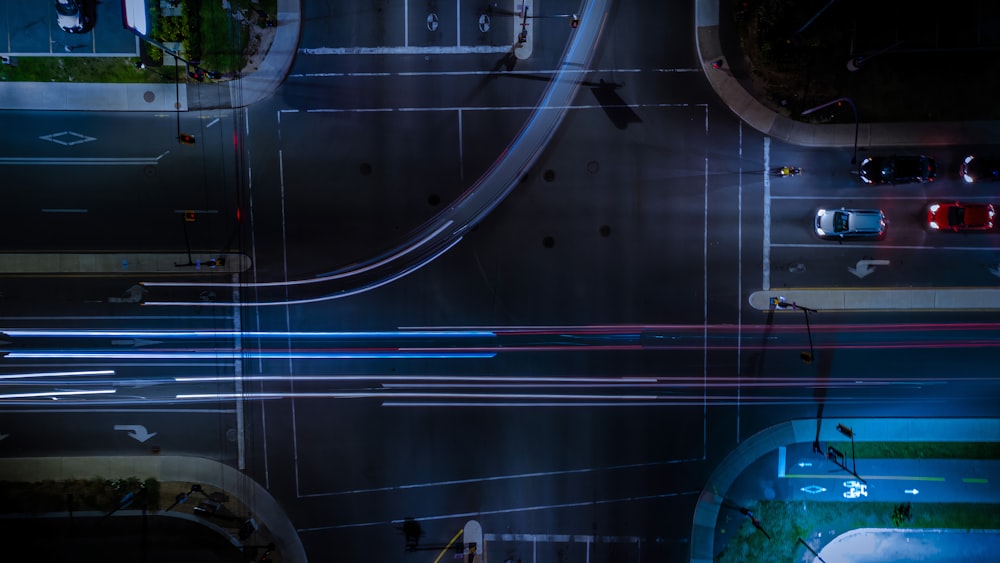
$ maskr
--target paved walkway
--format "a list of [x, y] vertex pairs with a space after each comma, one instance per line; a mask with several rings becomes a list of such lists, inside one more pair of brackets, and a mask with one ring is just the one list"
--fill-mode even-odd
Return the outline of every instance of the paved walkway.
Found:
[[887, 563], [925, 561], [933, 561], [937, 563], [962, 563], [996, 561], [1000, 546], [1000, 533], [995, 531], [979, 530], [936, 529], [928, 530], [863, 528], [851, 531], [836, 537], [819, 552], [821, 558], [829, 563], [843, 562], [858, 563]]

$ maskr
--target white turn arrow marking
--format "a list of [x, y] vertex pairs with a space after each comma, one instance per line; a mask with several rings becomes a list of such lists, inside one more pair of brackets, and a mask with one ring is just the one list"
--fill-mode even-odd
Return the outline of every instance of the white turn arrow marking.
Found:
[[141, 425], [114, 425], [114, 430], [124, 430], [129, 431], [129, 436], [142, 443], [156, 435], [156, 432], [150, 433]]
[[849, 272], [855, 275], [859, 278], [863, 278], [875, 271], [870, 266], [885, 266], [890, 264], [890, 261], [886, 260], [859, 260], [855, 268], [849, 267], [847, 268]]
[[919, 492], [919, 490], [915, 488], [914, 489], [910, 489], [904, 490], [905, 493], [910, 494], [917, 495]]
[[800, 467], [811, 467], [812, 465], [812, 463], [806, 462], [799, 462], [797, 465]]
[[989, 272], [994, 275], [998, 277], [1000, 277], [1000, 265], [999, 265], [995, 268], [988, 268]]

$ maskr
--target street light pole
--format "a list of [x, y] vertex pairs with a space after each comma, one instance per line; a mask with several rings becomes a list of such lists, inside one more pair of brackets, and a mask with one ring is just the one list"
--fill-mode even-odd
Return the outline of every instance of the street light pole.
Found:
[[841, 102], [847, 102], [850, 106], [854, 114], [855, 122], [854, 147], [851, 162], [851, 164], [856, 164], [857, 146], [859, 127], [859, 115], [855, 104], [851, 98], [847, 97], [842, 97], [803, 111], [801, 115], [805, 116], [819, 110]]
[[810, 365], [814, 358], [814, 353], [813, 340], [811, 336], [811, 330], [809, 322], [809, 313], [816, 313], [818, 310], [798, 305], [795, 302], [789, 303], [782, 296], [771, 298], [771, 304], [777, 308], [788, 308], [802, 310], [805, 315], [805, 322], [807, 330], [807, 334], [809, 343], [809, 352], [801, 352], [800, 357], [805, 364]]
[[852, 450], [852, 465], [856, 475], [856, 460], [854, 438], [853, 430], [849, 427], [847, 427], [841, 424], [837, 424], [836, 429], [842, 434], [847, 437], [851, 440]]

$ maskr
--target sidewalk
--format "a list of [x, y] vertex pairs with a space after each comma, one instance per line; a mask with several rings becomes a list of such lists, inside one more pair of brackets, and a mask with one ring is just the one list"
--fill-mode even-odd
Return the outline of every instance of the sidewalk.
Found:
[[234, 468], [212, 460], [195, 457], [156, 455], [142, 456], [7, 458], [0, 458], [0, 480], [19, 482], [36, 482], [44, 480], [87, 479], [97, 476], [107, 478], [137, 477], [141, 479], [152, 477], [162, 482], [178, 482], [196, 484], [223, 491], [243, 505], [251, 508], [258, 523], [269, 530], [284, 562], [303, 563], [307, 561], [304, 549], [296, 530], [280, 505], [262, 486]]

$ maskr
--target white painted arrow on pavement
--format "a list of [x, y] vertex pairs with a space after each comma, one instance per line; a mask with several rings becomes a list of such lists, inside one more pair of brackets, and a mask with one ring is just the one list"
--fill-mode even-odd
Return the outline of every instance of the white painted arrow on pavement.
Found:
[[919, 490], [915, 488], [914, 489], [910, 489], [904, 490], [905, 493], [910, 494], [917, 495], [919, 492]]
[[150, 433], [141, 425], [114, 425], [114, 430], [125, 430], [129, 431], [129, 437], [133, 438], [142, 443], [156, 435], [156, 432]]
[[988, 268], [989, 272], [994, 275], [998, 277], [1000, 277], [1000, 265], [999, 265], [995, 268]]
[[854, 268], [848, 266], [848, 271], [859, 278], [863, 278], [875, 271], [870, 266], [882, 266], [889, 265], [891, 261], [885, 260], [860, 260]]
[[799, 462], [797, 465], [800, 467], [804, 468], [805, 467], [811, 467], [812, 465], [812, 463], [808, 462]]

